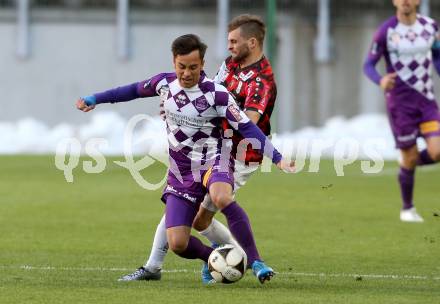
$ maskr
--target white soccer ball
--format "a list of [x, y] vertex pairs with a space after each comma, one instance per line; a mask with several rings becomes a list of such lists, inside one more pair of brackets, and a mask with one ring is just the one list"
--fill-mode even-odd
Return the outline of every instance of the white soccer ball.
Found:
[[227, 284], [236, 282], [241, 279], [244, 275], [246, 271], [247, 261], [247, 257], [245, 253], [242, 249], [230, 244], [226, 244], [221, 246], [213, 250], [209, 257], [208, 262], [209, 271], [216, 282], [225, 283]]

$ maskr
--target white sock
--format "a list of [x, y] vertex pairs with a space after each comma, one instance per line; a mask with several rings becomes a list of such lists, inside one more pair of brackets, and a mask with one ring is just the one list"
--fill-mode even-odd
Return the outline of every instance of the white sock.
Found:
[[154, 238], [149, 258], [148, 259], [144, 266], [147, 270], [151, 272], [155, 272], [159, 271], [162, 267], [164, 260], [168, 250], [168, 245], [167, 240], [165, 220], [165, 215], [163, 215], [160, 222], [157, 227]]
[[217, 220], [213, 218], [211, 224], [204, 230], [200, 232], [199, 233], [208, 239], [211, 243], [212, 244], [222, 245], [223, 244], [232, 244], [235, 246], [240, 248], [239, 244], [237, 243], [230, 232], [227, 227]]

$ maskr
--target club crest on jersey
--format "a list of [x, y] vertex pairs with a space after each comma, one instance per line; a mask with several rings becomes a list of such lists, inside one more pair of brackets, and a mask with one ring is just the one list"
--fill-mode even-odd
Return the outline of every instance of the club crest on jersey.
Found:
[[176, 97], [176, 102], [180, 104], [184, 104], [183, 105], [187, 104], [187, 102], [188, 100], [186, 95], [182, 93], [179, 93]]
[[232, 104], [228, 106], [228, 109], [229, 111], [237, 121], [241, 121], [242, 120], [242, 116], [240, 115], [240, 111], [238, 107], [235, 105]]
[[206, 110], [209, 106], [207, 99], [206, 100], [205, 96], [201, 96], [194, 100], [194, 105], [197, 110], [202, 111]]
[[242, 73], [244, 72], [240, 73], [239, 77], [242, 81], [246, 81], [251, 78], [254, 74], [254, 72], [252, 71], [250, 71], [246, 74]]
[[406, 38], [412, 42], [414, 42], [416, 40], [417, 36], [417, 34], [413, 31], [411, 30], [410, 29], [406, 35]]

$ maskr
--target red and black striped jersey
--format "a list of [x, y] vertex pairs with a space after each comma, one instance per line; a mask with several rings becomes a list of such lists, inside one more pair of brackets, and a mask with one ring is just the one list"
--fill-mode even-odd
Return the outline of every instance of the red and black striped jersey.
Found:
[[[261, 116], [257, 124], [258, 127], [262, 130], [265, 135], [270, 135], [271, 130], [270, 119], [274, 106], [277, 93], [277, 90], [272, 68], [268, 60], [263, 56], [260, 60], [244, 68], [240, 68], [239, 64], [233, 61], [232, 57], [228, 57], [221, 66], [214, 80], [215, 82], [223, 84], [227, 89], [235, 98], [238, 105], [243, 111], [257, 111]], [[244, 138], [237, 132], [233, 130], [233, 148], [232, 152], [236, 159], [247, 162], [257, 162], [261, 163], [263, 156], [260, 152], [251, 148], [251, 145], [244, 142], [240, 143]], [[231, 129], [225, 121], [224, 129]]]

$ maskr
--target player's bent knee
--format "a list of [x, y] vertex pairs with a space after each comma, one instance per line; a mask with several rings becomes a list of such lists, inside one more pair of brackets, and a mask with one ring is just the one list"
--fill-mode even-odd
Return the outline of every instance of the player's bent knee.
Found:
[[418, 158], [419, 160], [419, 155], [417, 154], [413, 154], [415, 155], [408, 155], [402, 159], [402, 163], [404, 167], [410, 169], [410, 168], [414, 168], [417, 166]]
[[221, 209], [225, 207], [230, 203], [231, 203], [233, 199], [231, 194], [229, 193], [217, 192], [219, 193], [213, 193], [211, 194], [211, 198], [213, 202], [216, 207]]
[[212, 219], [201, 216], [197, 216], [193, 224], [193, 228], [200, 232], [203, 231], [208, 228], [211, 223], [211, 220]]
[[185, 251], [188, 245], [188, 244], [187, 240], [183, 240], [176, 239], [169, 241], [169, 249], [173, 251], [173, 252], [177, 254], [181, 253]]

